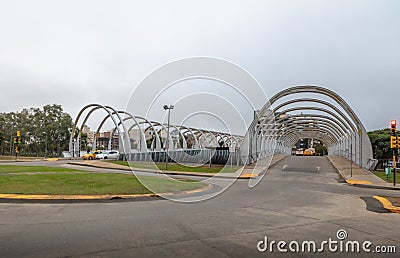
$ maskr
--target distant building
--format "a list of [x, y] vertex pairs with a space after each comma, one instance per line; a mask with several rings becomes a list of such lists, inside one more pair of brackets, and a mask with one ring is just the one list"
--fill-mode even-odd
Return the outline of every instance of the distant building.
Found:
[[41, 110], [38, 108], [34, 108], [30, 107], [32, 108], [27, 109], [29, 108], [24, 108], [21, 112], [21, 114], [29, 115], [33, 115], [37, 113], [37, 112]]
[[108, 148], [109, 146], [110, 139], [112, 136], [111, 144], [111, 149], [114, 150], [118, 150], [119, 148], [119, 137], [117, 132], [116, 132], [112, 135], [112, 130], [109, 131], [103, 132], [98, 133], [96, 136], [97, 149], [110, 149]]
[[83, 128], [81, 133], [87, 135], [87, 139], [88, 145], [92, 145], [94, 138], [94, 132], [90, 130], [90, 126], [89, 128], [86, 124]]

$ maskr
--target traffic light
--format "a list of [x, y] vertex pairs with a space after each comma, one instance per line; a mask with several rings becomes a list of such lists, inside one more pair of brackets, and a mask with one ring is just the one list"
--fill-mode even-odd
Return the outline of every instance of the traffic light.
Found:
[[17, 137], [20, 137], [21, 136], [21, 132], [20, 131], [16, 131]]
[[15, 145], [17, 142], [17, 137], [15, 137], [13, 139]]
[[397, 143], [396, 138], [395, 136], [391, 136], [390, 139], [390, 148], [394, 149], [392, 148], [394, 148], [396, 143]]
[[396, 149], [400, 148], [400, 138], [399, 136], [395, 137], [397, 136], [391, 136], [390, 141], [390, 146], [392, 149]]
[[22, 143], [22, 139], [20, 138], [18, 138], [18, 144], [21, 144]]
[[395, 120], [391, 120], [390, 124], [391, 126], [391, 130], [394, 135], [396, 132], [396, 127], [397, 121]]

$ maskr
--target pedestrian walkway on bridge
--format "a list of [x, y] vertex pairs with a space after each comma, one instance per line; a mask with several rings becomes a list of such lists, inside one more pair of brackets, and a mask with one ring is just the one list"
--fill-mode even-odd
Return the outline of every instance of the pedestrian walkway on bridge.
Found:
[[328, 156], [329, 161], [331, 162], [333, 166], [337, 169], [339, 173], [348, 184], [355, 185], [360, 185], [373, 187], [380, 188], [391, 189], [395, 189], [400, 190], [399, 186], [394, 187], [392, 183], [389, 183], [378, 177], [371, 172], [365, 169], [360, 167], [353, 162], [352, 164], [346, 158], [337, 156]]

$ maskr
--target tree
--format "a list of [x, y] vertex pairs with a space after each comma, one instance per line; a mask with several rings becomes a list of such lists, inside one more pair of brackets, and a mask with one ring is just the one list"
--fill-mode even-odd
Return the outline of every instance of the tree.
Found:
[[43, 107], [43, 112], [38, 112], [42, 117], [41, 121], [43, 126], [43, 130], [46, 134], [44, 136], [45, 138], [47, 134], [48, 150], [51, 155], [60, 155], [62, 150], [67, 149], [69, 144], [70, 132], [69, 130], [72, 126], [72, 120], [71, 116], [63, 111], [61, 105], [54, 104], [52, 105], [47, 105]]
[[5, 138], [4, 137], [3, 132], [0, 132], [0, 155], [2, 155], [4, 151], [4, 142]]
[[368, 133], [371, 143], [373, 151], [374, 157], [374, 158], [379, 159], [390, 159], [392, 155], [390, 146], [390, 142], [391, 130], [389, 129], [379, 129], [381, 130], [377, 130], [369, 132]]
[[1, 146], [3, 149], [3, 154], [5, 154], [12, 155], [13, 139], [16, 133], [16, 126], [19, 119], [18, 118], [18, 114], [13, 112], [9, 113], [0, 113], [0, 131], [4, 137], [4, 141], [3, 141]]
[[320, 154], [322, 156], [328, 154], [328, 152], [326, 146], [322, 144], [318, 144], [316, 145], [315, 146], [315, 152]]
[[80, 137], [81, 150], [87, 150], [88, 148], [88, 134], [86, 133], [82, 133]]
[[44, 155], [46, 146], [46, 137], [49, 156], [60, 155], [63, 150], [67, 150], [69, 145], [70, 129], [72, 126], [72, 120], [71, 116], [63, 111], [61, 105], [54, 104], [44, 106], [43, 109], [37, 111], [32, 115], [21, 113], [16, 113], [12, 112], [8, 113], [0, 113], [0, 133], [4, 139], [0, 144], [0, 148], [3, 154], [13, 155], [13, 143], [12, 139], [16, 136], [16, 130], [20, 131], [23, 144], [19, 146], [21, 156], [22, 155]]

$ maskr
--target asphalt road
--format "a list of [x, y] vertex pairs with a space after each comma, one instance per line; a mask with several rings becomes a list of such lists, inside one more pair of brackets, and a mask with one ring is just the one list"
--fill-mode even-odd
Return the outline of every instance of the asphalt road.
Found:
[[[259, 185], [250, 190], [247, 180], [239, 180], [226, 191], [214, 198], [196, 203], [181, 203], [164, 200], [98, 203], [29, 204], [5, 203], [0, 204], [0, 257], [7, 257], [228, 257], [275, 256], [312, 257], [318, 255], [326, 257], [388, 257], [390, 254], [331, 252], [326, 244], [322, 253], [303, 252], [284, 254], [279, 252], [275, 244], [273, 251], [259, 252], [256, 245], [267, 236], [269, 241], [287, 241], [286, 250], [291, 241], [297, 241], [301, 247], [302, 241], [309, 240], [316, 242], [318, 250], [322, 241], [337, 240], [337, 230], [346, 230], [347, 238], [341, 241], [357, 241], [361, 244], [367, 240], [372, 242], [371, 251], [376, 245], [395, 246], [400, 253], [400, 214], [382, 213], [383, 209], [374, 208], [367, 210], [366, 200], [375, 195], [400, 196], [398, 191], [369, 189], [349, 186], [338, 181], [338, 175], [325, 157], [288, 157], [272, 167]], [[376, 205], [372, 201], [369, 205]]]

